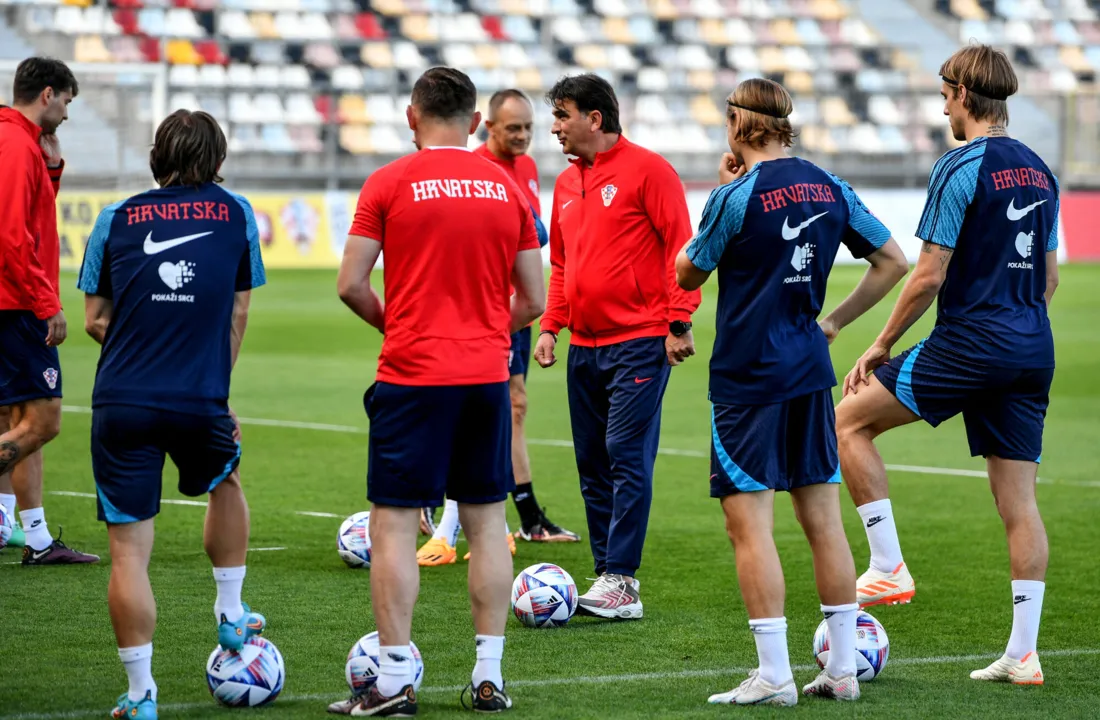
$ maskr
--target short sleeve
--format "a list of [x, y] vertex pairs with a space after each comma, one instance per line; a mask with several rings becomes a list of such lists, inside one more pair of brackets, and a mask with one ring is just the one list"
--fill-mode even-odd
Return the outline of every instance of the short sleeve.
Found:
[[1051, 252], [1057, 250], [1059, 245], [1058, 237], [1058, 233], [1060, 218], [1060, 187], [1056, 176], [1050, 174], [1053, 181], [1055, 194], [1054, 213], [1051, 232], [1047, 239], [1045, 247], [1045, 252]]
[[866, 206], [846, 181], [830, 174], [833, 180], [839, 187], [848, 211], [847, 231], [842, 240], [855, 258], [866, 257], [883, 246], [891, 238], [891, 233], [885, 226]]
[[384, 169], [380, 169], [369, 176], [364, 184], [359, 196], [354, 217], [349, 234], [373, 239], [384, 245], [385, 225], [385, 218], [389, 201], [392, 196], [392, 186]]
[[699, 269], [710, 273], [716, 268], [730, 240], [740, 233], [756, 179], [758, 173], [754, 172], [736, 181], [719, 187], [712, 191], [703, 212], [698, 231], [687, 247], [686, 253], [689, 260]]
[[87, 294], [112, 299], [112, 291], [108, 253], [108, 242], [115, 215], [124, 202], [120, 202], [105, 207], [98, 216], [87, 243], [77, 285], [80, 290]]
[[262, 257], [258, 227], [254, 211], [249, 201], [241, 195], [230, 193], [243, 210], [247, 242], [247, 248], [240, 261], [238, 268], [235, 291], [240, 292], [251, 290], [266, 285], [266, 273]]
[[978, 142], [971, 146], [964, 146], [941, 157], [934, 167], [929, 180], [928, 197], [916, 234], [922, 240], [953, 249], [959, 237], [967, 210], [973, 200], [986, 146], [985, 142]]

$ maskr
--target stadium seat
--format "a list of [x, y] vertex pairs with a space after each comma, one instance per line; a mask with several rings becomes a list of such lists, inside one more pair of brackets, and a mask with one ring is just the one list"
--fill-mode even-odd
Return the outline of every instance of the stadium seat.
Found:
[[112, 62], [116, 59], [108, 49], [101, 35], [90, 35], [77, 38], [74, 47], [74, 57], [77, 62], [93, 63], [106, 62]]

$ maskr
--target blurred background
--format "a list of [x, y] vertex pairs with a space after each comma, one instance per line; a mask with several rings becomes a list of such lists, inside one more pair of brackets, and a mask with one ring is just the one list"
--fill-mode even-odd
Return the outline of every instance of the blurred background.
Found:
[[423, 69], [441, 63], [467, 71], [479, 89], [482, 110], [493, 90], [518, 86], [536, 100], [534, 155], [546, 195], [567, 161], [549, 130], [551, 115], [541, 96], [563, 74], [590, 71], [606, 76], [619, 93], [625, 136], [668, 157], [684, 180], [695, 217], [714, 183], [717, 156], [725, 149], [724, 98], [745, 78], [761, 75], [783, 83], [795, 97], [796, 153], [848, 179], [883, 218], [907, 225], [894, 233], [906, 237], [914, 230], [930, 168], [939, 155], [955, 145], [942, 112], [937, 68], [959, 46], [976, 39], [1007, 51], [1020, 77], [1021, 92], [1010, 100], [1010, 133], [1035, 149], [1055, 171], [1066, 194], [1062, 211], [1072, 257], [1100, 257], [1100, 242], [1092, 231], [1099, 220], [1100, 160], [1100, 0], [264, 0], [0, 0], [0, 102], [8, 96], [15, 64], [26, 56], [45, 53], [72, 62], [82, 91], [60, 133], [67, 163], [59, 209], [70, 263], [78, 263], [84, 237], [101, 206], [150, 183], [146, 157], [156, 123], [177, 107], [206, 110], [220, 120], [230, 141], [230, 157], [223, 172], [229, 186], [257, 199], [274, 259], [304, 266], [333, 266], [342, 247], [342, 233], [362, 182], [376, 168], [413, 149], [403, 113], [412, 84]]

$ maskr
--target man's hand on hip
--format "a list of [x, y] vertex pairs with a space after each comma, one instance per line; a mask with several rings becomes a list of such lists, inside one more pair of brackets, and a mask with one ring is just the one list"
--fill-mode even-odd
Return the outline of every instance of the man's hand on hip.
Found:
[[57, 346], [63, 343], [67, 336], [67, 325], [65, 317], [61, 310], [57, 314], [47, 319], [48, 332], [45, 341], [48, 346]]
[[667, 357], [670, 365], [674, 366], [678, 365], [687, 358], [695, 354], [695, 347], [692, 332], [690, 330], [679, 336], [670, 333], [666, 338], [665, 345]]
[[548, 332], [540, 334], [536, 346], [534, 357], [536, 361], [541, 367], [546, 368], [551, 366], [556, 363], [556, 358], [554, 353], [554, 349], [556, 345], [556, 337]]

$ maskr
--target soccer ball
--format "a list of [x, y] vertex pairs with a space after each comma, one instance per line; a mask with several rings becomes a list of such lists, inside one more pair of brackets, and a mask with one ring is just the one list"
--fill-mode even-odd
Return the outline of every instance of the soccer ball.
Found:
[[[363, 695], [377, 680], [380, 667], [378, 633], [375, 631], [359, 639], [349, 651], [345, 668], [345, 676], [349, 687], [354, 695]], [[420, 652], [414, 642], [409, 644], [414, 664], [414, 690], [419, 691], [424, 676], [424, 665]]]
[[340, 526], [337, 541], [337, 549], [341, 558], [350, 568], [369, 568], [371, 563], [371, 543], [369, 533], [369, 511], [362, 511], [349, 516]]
[[286, 675], [283, 657], [275, 645], [270, 641], [258, 636], [247, 638], [241, 651], [225, 650], [219, 644], [210, 655], [207, 664], [207, 679], [210, 692], [220, 704], [231, 707], [257, 707], [272, 702], [283, 689]]
[[0, 504], [0, 549], [3, 549], [7, 544], [12, 534], [14, 527], [13, 519], [2, 504]]
[[537, 564], [524, 569], [513, 582], [511, 604], [513, 613], [526, 626], [535, 628], [550, 627], [559, 627], [565, 625], [573, 615], [577, 607], [579, 598], [576, 586], [570, 575], [564, 569], [552, 564]]
[[[886, 666], [889, 653], [889, 642], [885, 629], [877, 619], [865, 611], [859, 611], [856, 620], [856, 651], [857, 679], [861, 682], [870, 681], [879, 675]], [[823, 620], [815, 632], [813, 643], [814, 654], [818, 665], [823, 669], [827, 662], [829, 654], [829, 642], [827, 621]]]

